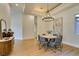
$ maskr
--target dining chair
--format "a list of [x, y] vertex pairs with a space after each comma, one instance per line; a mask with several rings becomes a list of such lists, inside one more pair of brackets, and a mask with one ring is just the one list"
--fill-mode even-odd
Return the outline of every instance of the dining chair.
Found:
[[51, 38], [53, 39], [50, 39], [48, 46], [49, 44], [49, 47], [54, 48], [55, 46], [55, 38]]
[[57, 36], [57, 34], [53, 34], [53, 36]]
[[38, 35], [39, 44], [39, 48], [40, 50], [42, 46], [43, 47], [46, 49], [48, 48], [48, 39], [40, 36], [41, 35]]
[[[51, 38], [49, 41], [49, 47], [50, 47], [54, 48], [55, 46], [55, 39], [57, 38]], [[53, 36], [59, 36], [57, 34], [53, 34]]]
[[[60, 35], [57, 38], [53, 38], [52, 40], [50, 40], [49, 44], [50, 48], [54, 48], [55, 50], [57, 49], [60, 48], [60, 50], [62, 51], [62, 36]], [[54, 39], [54, 40], [53, 40]]]
[[62, 45], [62, 35], [59, 35], [55, 40], [55, 47], [57, 50], [59, 47], [62, 52], [63, 43]]

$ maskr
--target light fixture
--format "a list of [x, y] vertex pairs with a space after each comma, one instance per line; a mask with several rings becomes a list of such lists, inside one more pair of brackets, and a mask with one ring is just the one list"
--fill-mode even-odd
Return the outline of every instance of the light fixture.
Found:
[[54, 20], [54, 18], [50, 15], [48, 7], [48, 3], [47, 6], [46, 16], [45, 16], [41, 19], [46, 22], [49, 22]]
[[14, 4], [17, 6], [18, 6], [18, 4]]

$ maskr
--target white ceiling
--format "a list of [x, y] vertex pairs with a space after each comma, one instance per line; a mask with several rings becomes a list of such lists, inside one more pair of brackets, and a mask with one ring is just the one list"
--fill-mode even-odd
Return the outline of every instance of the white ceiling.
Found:
[[18, 5], [17, 7], [15, 3], [11, 3], [13, 4], [10, 4], [10, 6], [15, 6], [13, 7], [19, 8], [23, 10], [24, 14], [31, 14], [36, 15], [40, 15], [45, 14], [49, 9], [49, 11], [55, 8], [61, 4], [59, 3], [17, 3]]
[[[11, 3], [9, 4], [11, 8], [15, 8], [19, 10], [19, 9], [23, 11], [24, 11], [25, 4], [23, 3]], [[16, 4], [17, 4], [17, 5], [16, 6]]]
[[47, 3], [49, 4], [45, 3], [26, 3], [25, 6], [24, 13], [27, 14], [40, 14], [38, 15], [43, 14], [47, 13], [45, 12], [52, 9], [59, 5], [59, 3]]

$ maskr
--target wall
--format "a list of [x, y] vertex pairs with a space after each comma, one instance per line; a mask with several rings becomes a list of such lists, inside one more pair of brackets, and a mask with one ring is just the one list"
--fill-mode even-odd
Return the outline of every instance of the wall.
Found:
[[30, 15], [28, 15], [24, 14], [22, 8], [21, 8], [18, 6], [10, 5], [11, 9], [11, 19], [12, 17], [11, 24], [11, 28], [13, 29], [14, 33], [15, 40], [16, 39], [22, 40], [25, 39], [30, 39], [34, 38], [34, 32], [35, 34], [34, 29], [34, 16]]
[[48, 25], [47, 25], [45, 24], [47, 23], [42, 21], [42, 17], [40, 16], [38, 16], [37, 19], [37, 34], [39, 34], [46, 33]]
[[[31, 38], [34, 38], [36, 36], [36, 34], [38, 35], [38, 34], [46, 33], [46, 31], [49, 29], [48, 27], [51, 25], [45, 25], [49, 23], [47, 23], [42, 21], [42, 17], [41, 16], [23, 15], [23, 25], [22, 26], [23, 26], [23, 39], [31, 39]], [[37, 22], [37, 25], [34, 24], [34, 21]], [[36, 27], [35, 26], [37, 26], [37, 29], [35, 29]], [[37, 32], [35, 32], [36, 30]], [[36, 18], [35, 18], [36, 17]], [[51, 27], [50, 27], [51, 28]]]
[[22, 26], [23, 14], [21, 9], [17, 8], [18, 7], [11, 6], [11, 19], [12, 17], [11, 22], [11, 27], [14, 33], [14, 35], [15, 39], [19, 39], [19, 40], [23, 39], [23, 35], [22, 37], [23, 34], [22, 29], [23, 31]]
[[34, 16], [30, 15], [23, 15], [23, 39], [30, 39], [34, 38]]
[[[63, 42], [66, 44], [68, 44], [79, 48], [79, 35], [76, 35], [75, 30], [75, 15], [79, 13], [79, 4], [72, 4], [74, 5], [67, 4], [63, 4], [63, 5], [59, 7], [54, 10], [53, 9], [51, 13], [54, 17], [58, 18], [56, 17], [63, 17]], [[65, 9], [64, 7], [68, 5], [69, 5], [71, 6]], [[63, 11], [62, 9], [63, 7]], [[61, 8], [61, 12], [60, 10]]]

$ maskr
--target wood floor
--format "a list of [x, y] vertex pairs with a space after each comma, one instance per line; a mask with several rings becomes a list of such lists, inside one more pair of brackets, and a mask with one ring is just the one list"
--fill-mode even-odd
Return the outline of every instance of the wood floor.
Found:
[[34, 39], [29, 39], [27, 40], [19, 40], [15, 41], [15, 44], [12, 52], [10, 56], [79, 56], [79, 49], [77, 48], [76, 48], [63, 44], [63, 47], [62, 52], [58, 50], [56, 50], [56, 54], [53, 50], [49, 49], [46, 51], [45, 50], [44, 48], [43, 48], [39, 50], [39, 47], [37, 41]]

